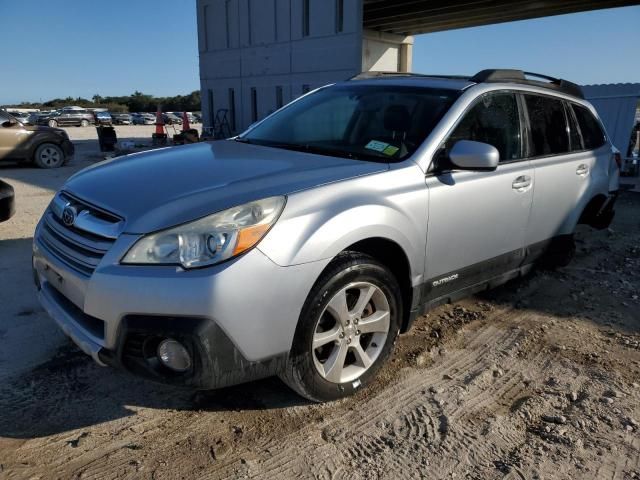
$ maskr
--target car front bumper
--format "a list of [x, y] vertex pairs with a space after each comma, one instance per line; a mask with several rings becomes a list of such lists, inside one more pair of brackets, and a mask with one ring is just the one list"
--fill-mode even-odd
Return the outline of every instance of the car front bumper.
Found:
[[[158, 266], [124, 266], [119, 264], [120, 259], [140, 236], [122, 234], [91, 276], [84, 275], [62, 261], [40, 241], [39, 224], [33, 246], [33, 269], [41, 304], [65, 333], [85, 352], [100, 364], [115, 366], [155, 380], [199, 388], [217, 388], [275, 374], [281, 369], [291, 347], [301, 308], [309, 291], [329, 260], [288, 267], [277, 266], [257, 248], [238, 258], [209, 268], [186, 271], [178, 267]], [[188, 372], [178, 375], [161, 366], [154, 357], [156, 344], [164, 338], [173, 338], [184, 344], [192, 356], [194, 366]]]

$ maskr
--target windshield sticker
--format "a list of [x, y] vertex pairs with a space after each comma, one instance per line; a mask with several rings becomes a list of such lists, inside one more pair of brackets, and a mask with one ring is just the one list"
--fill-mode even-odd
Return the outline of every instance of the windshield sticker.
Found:
[[365, 147], [367, 149], [373, 150], [388, 156], [392, 156], [398, 152], [399, 148], [389, 144], [388, 143], [375, 140], [371, 140]]
[[389, 144], [384, 142], [373, 140], [371, 140], [364, 148], [372, 150], [383, 153], [385, 149], [390, 146]]
[[393, 156], [397, 151], [398, 153], [399, 148], [392, 145], [389, 145], [381, 152], [388, 156]]

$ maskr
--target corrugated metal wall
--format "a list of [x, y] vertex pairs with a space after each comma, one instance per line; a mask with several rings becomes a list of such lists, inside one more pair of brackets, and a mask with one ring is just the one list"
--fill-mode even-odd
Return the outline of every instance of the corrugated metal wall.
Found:
[[634, 125], [634, 118], [640, 94], [640, 84], [627, 84], [620, 84], [588, 85], [582, 87], [586, 98], [593, 104], [602, 120], [609, 136], [617, 148], [621, 151], [622, 155], [626, 155], [632, 129]]

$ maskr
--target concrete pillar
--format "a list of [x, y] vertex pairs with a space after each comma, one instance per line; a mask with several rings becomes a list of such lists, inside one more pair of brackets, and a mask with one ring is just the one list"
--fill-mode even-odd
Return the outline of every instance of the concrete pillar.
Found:
[[400, 49], [399, 68], [399, 72], [412, 72], [413, 41], [413, 37], [406, 37], [412, 40], [410, 43], [406, 42], [402, 44]]
[[362, 71], [407, 72], [411, 70], [412, 58], [413, 37], [386, 33], [373, 30], [363, 30], [363, 37], [362, 60]]

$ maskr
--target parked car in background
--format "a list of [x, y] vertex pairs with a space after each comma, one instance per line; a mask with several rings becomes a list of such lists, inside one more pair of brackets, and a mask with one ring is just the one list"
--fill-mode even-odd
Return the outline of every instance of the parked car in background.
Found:
[[182, 123], [182, 119], [173, 113], [171, 112], [167, 112], [162, 114], [164, 123], [168, 125], [172, 125], [177, 124], [181, 125]]
[[133, 125], [151, 125], [155, 124], [156, 120], [155, 115], [146, 113], [131, 113], [132, 121]]
[[15, 196], [13, 187], [9, 184], [0, 180], [0, 222], [6, 221], [12, 217], [15, 212]]
[[77, 126], [86, 127], [94, 123], [94, 117], [93, 113], [87, 110], [68, 109], [63, 111], [56, 111], [44, 116], [40, 116], [37, 120], [37, 125], [48, 125], [49, 127], [68, 126]]
[[195, 123], [202, 123], [202, 117], [201, 113], [197, 112], [194, 112], [193, 114], [195, 121]]
[[15, 160], [23, 162], [32, 162], [42, 168], [53, 168], [60, 167], [74, 155], [74, 146], [70, 141], [65, 131], [61, 129], [44, 126], [28, 126], [22, 124], [9, 114], [0, 110], [0, 160]]
[[[194, 115], [192, 113], [188, 112], [186, 112], [189, 123], [196, 123], [196, 119]], [[183, 120], [183, 116], [184, 112], [169, 112], [176, 116], [182, 120]]]
[[12, 116], [23, 124], [29, 124], [29, 114], [27, 113], [20, 112], [6, 111]]
[[101, 111], [97, 112], [94, 112], [94, 121], [96, 125], [111, 125], [113, 120], [112, 121], [112, 117], [110, 113], [106, 111]]
[[114, 125], [130, 125], [132, 122], [132, 118], [130, 114], [128, 113], [111, 113], [112, 121]]

